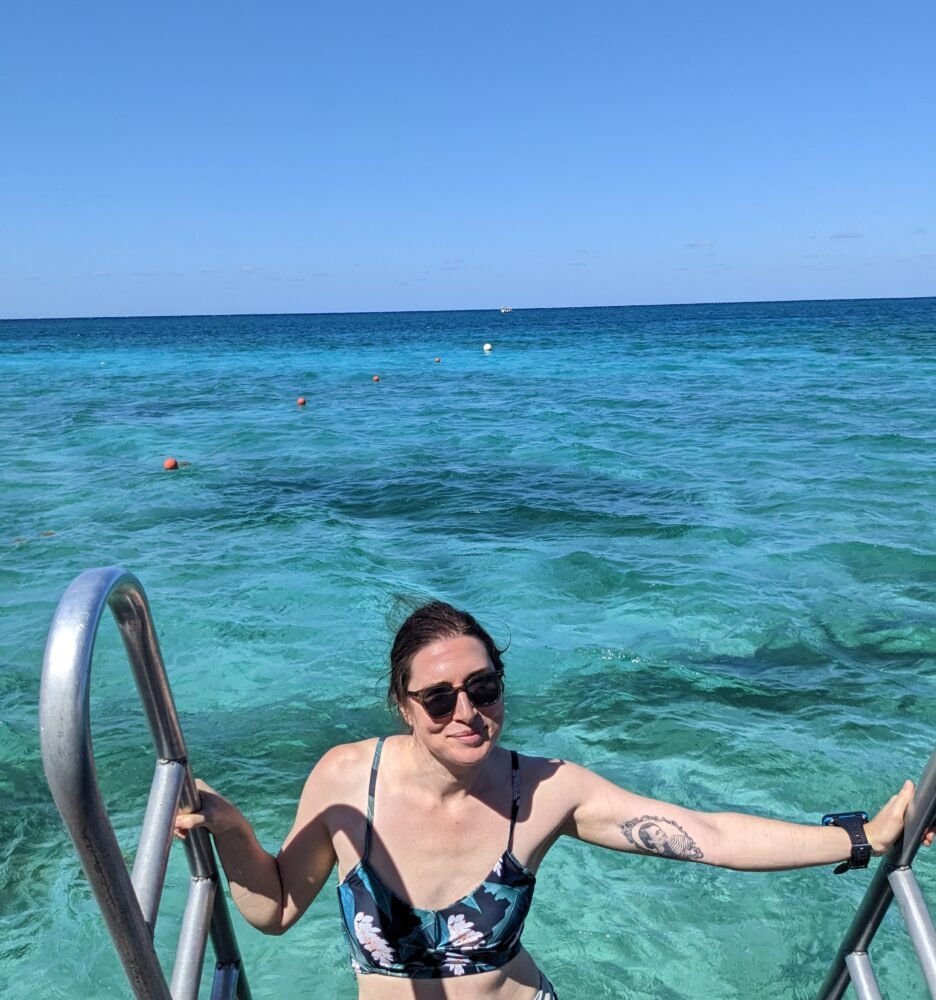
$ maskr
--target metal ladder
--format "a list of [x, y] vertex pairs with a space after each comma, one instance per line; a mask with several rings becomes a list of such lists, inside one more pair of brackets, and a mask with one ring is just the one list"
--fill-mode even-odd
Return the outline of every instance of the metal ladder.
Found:
[[839, 1000], [844, 994], [850, 982], [860, 1000], [883, 1000], [870, 963], [868, 948], [892, 901], [896, 897], [931, 996], [936, 999], [936, 932], [911, 865], [920, 845], [921, 838], [936, 816], [936, 750], [928, 761], [907, 811], [904, 832], [879, 865], [818, 995], [817, 1000]]
[[[152, 939], [172, 841], [173, 819], [180, 805], [196, 809], [199, 801], [145, 593], [136, 577], [118, 567], [86, 570], [72, 582], [59, 603], [48, 636], [43, 664], [40, 697], [40, 738], [45, 773], [56, 804], [71, 835], [133, 991], [138, 1000], [197, 1000], [208, 935], [217, 960], [210, 1000], [250, 1000], [250, 992], [218, 874], [213, 847], [206, 830], [193, 830], [184, 842], [191, 878], [170, 987], [167, 983]], [[89, 694], [93, 645], [106, 606], [117, 621], [153, 738], [157, 762], [131, 877], [128, 872], [98, 787], [90, 729]]]
[[[172, 839], [173, 818], [180, 805], [196, 809], [198, 797], [145, 593], [137, 578], [119, 567], [88, 570], [73, 581], [58, 604], [46, 644], [40, 692], [40, 736], [45, 773], [56, 804], [71, 835], [135, 996], [141, 1000], [197, 1000], [207, 940], [211, 938], [217, 961], [210, 1000], [252, 1000], [223, 893], [218, 891], [218, 871], [209, 836], [203, 829], [192, 830], [184, 844], [192, 877], [169, 988], [154, 947], [153, 935]], [[90, 730], [89, 691], [94, 640], [107, 605], [117, 622], [154, 740], [157, 762], [132, 875], [128, 872], [102, 800], [96, 776]], [[868, 958], [868, 948], [893, 899], [897, 899], [931, 996], [936, 1000], [936, 932], [911, 867], [924, 832], [936, 818], [936, 750], [924, 770], [908, 810], [904, 833], [879, 865], [816, 1000], [840, 1000], [851, 982], [859, 1000], [883, 1000]]]

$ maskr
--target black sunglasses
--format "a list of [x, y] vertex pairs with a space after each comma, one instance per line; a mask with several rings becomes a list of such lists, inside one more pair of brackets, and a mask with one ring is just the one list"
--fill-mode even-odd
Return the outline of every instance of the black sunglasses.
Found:
[[406, 691], [407, 695], [418, 701], [432, 719], [441, 719], [453, 713], [456, 706], [459, 692], [464, 691], [475, 708], [484, 708], [492, 706], [501, 699], [504, 685], [502, 673], [498, 671], [489, 671], [470, 678], [463, 686], [456, 687], [446, 684], [434, 686], [417, 691]]

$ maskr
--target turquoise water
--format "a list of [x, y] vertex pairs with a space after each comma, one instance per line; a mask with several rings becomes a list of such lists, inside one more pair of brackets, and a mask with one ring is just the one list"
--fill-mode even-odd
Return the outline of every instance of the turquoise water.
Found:
[[[706, 809], [744, 809], [813, 823], [825, 811], [878, 805], [906, 776], [917, 777], [936, 741], [936, 299], [915, 300], [416, 314], [75, 320], [0, 323], [0, 413], [4, 522], [0, 550], [0, 990], [5, 998], [126, 996], [125, 980], [43, 780], [37, 733], [38, 680], [45, 635], [58, 598], [82, 569], [120, 563], [147, 588], [195, 770], [242, 805], [268, 848], [279, 846], [309, 767], [330, 744], [394, 730], [383, 704], [383, 675], [395, 594], [437, 595], [474, 610], [501, 641], [509, 640], [507, 745], [576, 760], [639, 792]], [[811, 997], [869, 876], [833, 877], [829, 869], [754, 876], [612, 854], [561, 842], [543, 866], [525, 941], [564, 997]], [[132, 855], [153, 766], [145, 725], [114, 628], [103, 628], [97, 647], [92, 695], [98, 770], [122, 845]], [[331, 886], [287, 938], [266, 939], [236, 920], [255, 997], [354, 996]], [[874, 962], [891, 997], [925, 995], [898, 921], [889, 916]], [[157, 939], [171, 949], [186, 891], [185, 861], [174, 851]], [[936, 886], [931, 857], [918, 863], [924, 885]], [[161, 468], [167, 455], [191, 464], [171, 474]]]

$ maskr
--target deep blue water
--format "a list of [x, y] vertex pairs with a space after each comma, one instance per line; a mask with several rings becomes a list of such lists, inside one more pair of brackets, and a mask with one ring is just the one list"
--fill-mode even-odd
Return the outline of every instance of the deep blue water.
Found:
[[[37, 738], [38, 680], [45, 635], [58, 598], [82, 569], [120, 563], [147, 588], [195, 770], [243, 806], [268, 848], [278, 848], [309, 767], [333, 743], [394, 730], [384, 707], [383, 677], [395, 595], [437, 595], [469, 608], [510, 644], [507, 745], [576, 760], [637, 791], [705, 809], [743, 809], [812, 823], [829, 810], [875, 806], [921, 769], [936, 742], [936, 299], [494, 312], [0, 321], [0, 429], [4, 525], [0, 546], [0, 990], [8, 998], [126, 996], [123, 976], [44, 782]], [[525, 942], [565, 997], [812, 997], [869, 876], [833, 877], [828, 869], [753, 876], [625, 857], [561, 842], [543, 867]], [[121, 842], [132, 853], [153, 768], [145, 727], [115, 630], [103, 629], [95, 658], [93, 705], [98, 770]], [[354, 996], [331, 887], [286, 939], [266, 939], [237, 923], [255, 997]], [[898, 921], [888, 918], [873, 960], [891, 997], [925, 995]], [[174, 858], [157, 937], [171, 951], [186, 890], [182, 857]], [[936, 879], [928, 856], [917, 865], [925, 887]], [[162, 469], [167, 455], [189, 464], [171, 474]]]

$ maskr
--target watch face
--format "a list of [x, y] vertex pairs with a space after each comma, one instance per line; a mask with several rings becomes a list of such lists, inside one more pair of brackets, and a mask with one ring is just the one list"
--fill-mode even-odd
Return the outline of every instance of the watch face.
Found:
[[829, 814], [824, 815], [821, 822], [823, 826], [832, 825], [837, 825], [846, 828], [846, 824], [853, 821], [863, 824], [868, 822], [868, 814], [863, 811]]

